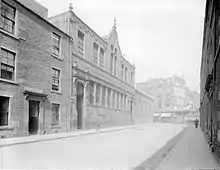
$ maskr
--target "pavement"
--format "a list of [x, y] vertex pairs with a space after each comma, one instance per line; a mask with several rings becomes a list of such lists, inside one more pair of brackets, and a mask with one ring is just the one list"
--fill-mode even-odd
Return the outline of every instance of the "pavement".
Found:
[[145, 160], [149, 158], [158, 150], [167, 144], [169, 140], [181, 132], [186, 126], [176, 124], [157, 123], [133, 128], [128, 128], [119, 130], [115, 130], [108, 133], [94, 133], [91, 135], [81, 135], [50, 140], [44, 140], [36, 142], [21, 143], [10, 145], [3, 145], [0, 149], [0, 161], [1, 169], [67, 169], [75, 170], [101, 169], [105, 170], [106, 169], [112, 170], [121, 169], [130, 169], [140, 164]]
[[48, 134], [42, 135], [34, 135], [22, 137], [18, 137], [2, 139], [0, 141], [0, 147], [9, 146], [19, 144], [23, 144], [36, 142], [40, 142], [50, 140], [63, 139], [61, 138], [77, 137], [87, 135], [91, 135], [99, 133], [107, 133], [115, 131], [125, 130], [134, 129], [140, 129], [155, 125], [153, 124], [155, 123], [148, 123], [148, 124], [130, 125], [125, 126], [113, 127], [98, 129], [83, 130], [79, 130], [71, 132], [61, 133]]
[[217, 169], [219, 170], [220, 168], [214, 158], [210, 150], [206, 141], [205, 137], [200, 128], [194, 128], [194, 126], [189, 126], [186, 130], [186, 131], [180, 142], [178, 142], [165, 159], [161, 162], [157, 168], [157, 170], [188, 170], [209, 169], [213, 169], [211, 170]]

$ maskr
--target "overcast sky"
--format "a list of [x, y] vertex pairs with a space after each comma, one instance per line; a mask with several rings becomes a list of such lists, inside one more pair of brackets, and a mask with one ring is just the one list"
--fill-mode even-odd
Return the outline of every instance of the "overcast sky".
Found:
[[174, 74], [181, 75], [183, 74], [189, 87], [198, 90], [200, 78], [200, 67], [201, 51], [203, 31], [203, 22], [204, 16], [205, 0], [55, 0], [37, 0], [49, 9], [49, 16], [55, 15], [68, 10], [69, 1], [72, 1], [75, 14], [79, 16], [82, 20], [101, 36], [108, 34], [113, 25], [114, 16], [117, 20], [117, 27], [120, 45], [123, 53], [128, 60], [136, 65], [136, 82], [146, 81], [148, 78], [161, 77], [168, 77]]

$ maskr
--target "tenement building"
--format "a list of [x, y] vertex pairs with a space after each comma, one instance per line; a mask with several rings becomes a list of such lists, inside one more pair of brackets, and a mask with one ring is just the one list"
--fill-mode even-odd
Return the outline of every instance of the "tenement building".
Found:
[[74, 49], [71, 55], [73, 59], [72, 63], [71, 92], [71, 119], [73, 123], [73, 128], [81, 129], [82, 128], [95, 128], [112, 126], [125, 125], [133, 123], [134, 104], [135, 90], [134, 86], [135, 76], [135, 67], [127, 61], [123, 55], [119, 45], [116, 25], [116, 21], [115, 21], [112, 29], [108, 35], [101, 37], [80, 19], [73, 11], [71, 3], [68, 11], [53, 17], [49, 18], [50, 21], [73, 38]]
[[219, 26], [220, 22], [220, 12], [219, 14], [220, 5], [219, 1], [215, 0], [207, 0], [206, 5], [204, 23], [203, 43], [202, 50], [201, 70], [200, 81], [201, 82], [200, 89], [201, 90], [200, 95], [200, 123], [201, 127], [213, 145], [213, 150], [216, 156], [220, 155], [220, 144], [220, 131], [219, 127], [220, 119], [220, 65], [219, 50], [219, 46], [220, 38], [219, 40], [220, 30]]
[[32, 0], [0, 0], [0, 7], [1, 11], [0, 20], [0, 130], [0, 137], [21, 136], [36, 134], [52, 133], [57, 130], [62, 131], [69, 131], [70, 104], [70, 73], [71, 63], [70, 59], [72, 47], [72, 40], [69, 35], [53, 25], [47, 19], [47, 9], [36, 2]]

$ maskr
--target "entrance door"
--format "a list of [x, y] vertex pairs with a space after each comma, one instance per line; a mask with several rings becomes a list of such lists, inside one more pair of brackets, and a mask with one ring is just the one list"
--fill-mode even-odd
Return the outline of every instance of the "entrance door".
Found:
[[83, 111], [83, 104], [84, 92], [84, 88], [83, 84], [79, 83], [77, 85], [77, 99], [76, 103], [77, 115], [77, 129], [82, 129], [82, 123], [83, 119], [82, 121]]
[[38, 101], [29, 100], [29, 126], [28, 128], [29, 134], [36, 134], [38, 133], [39, 123], [39, 106], [40, 102]]

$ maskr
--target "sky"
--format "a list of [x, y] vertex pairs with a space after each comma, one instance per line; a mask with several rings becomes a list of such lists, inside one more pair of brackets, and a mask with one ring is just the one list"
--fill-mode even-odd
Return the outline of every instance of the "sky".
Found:
[[79, 17], [97, 33], [101, 36], [107, 35], [112, 28], [115, 16], [116, 20], [120, 47], [126, 59], [136, 66], [136, 82], [143, 82], [150, 78], [156, 78], [160, 77], [164, 78], [169, 77], [175, 74], [180, 76], [184, 76], [186, 83], [190, 89], [199, 91], [201, 54], [202, 50], [203, 25], [205, 6], [205, 0], [55, 0], [36, 0], [49, 9], [49, 16], [52, 16], [68, 10], [69, 3], [72, 2], [74, 13]]

